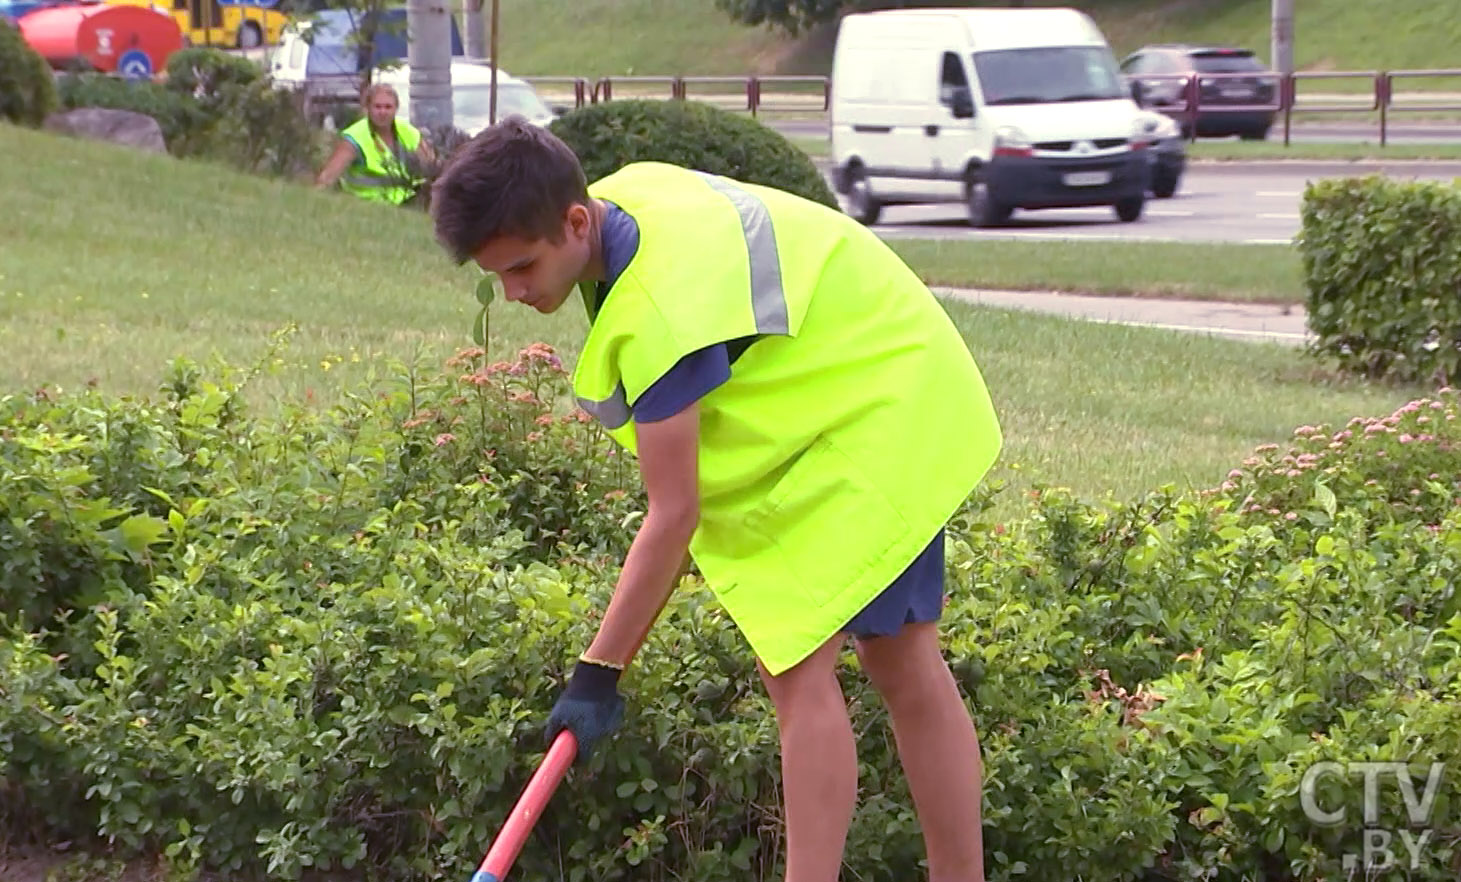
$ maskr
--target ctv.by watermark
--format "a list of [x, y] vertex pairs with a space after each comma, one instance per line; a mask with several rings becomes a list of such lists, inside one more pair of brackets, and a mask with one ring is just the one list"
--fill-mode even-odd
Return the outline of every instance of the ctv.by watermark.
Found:
[[[1357, 776], [1363, 776], [1362, 818], [1364, 826], [1361, 852], [1342, 855], [1343, 868], [1348, 872], [1392, 869], [1407, 859], [1410, 870], [1419, 869], [1435, 830], [1431, 826], [1431, 814], [1444, 776], [1445, 762], [1431, 762], [1423, 787], [1418, 788], [1409, 763], [1384, 761], [1361, 761], [1345, 763], [1328, 761], [1318, 763], [1306, 770], [1301, 782], [1300, 796], [1305, 816], [1314, 823], [1323, 826], [1339, 826], [1346, 823], [1348, 810], [1343, 804], [1330, 809], [1319, 804], [1319, 781], [1328, 775], [1340, 779], [1346, 787]], [[1392, 812], [1388, 818], [1382, 810], [1382, 793], [1385, 788], [1397, 788], [1403, 802], [1406, 825], [1386, 826], [1400, 819]]]

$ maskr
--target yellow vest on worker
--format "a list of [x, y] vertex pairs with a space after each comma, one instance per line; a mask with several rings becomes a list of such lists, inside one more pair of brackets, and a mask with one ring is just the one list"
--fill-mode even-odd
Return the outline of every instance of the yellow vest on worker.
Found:
[[626, 210], [639, 225], [639, 247], [595, 316], [590, 286], [581, 289], [592, 323], [572, 378], [579, 401], [631, 455], [637, 453], [630, 406], [682, 356], [716, 343], [763, 334], [733, 365], [732, 377], [700, 401], [699, 485], [701, 516], [689, 550], [706, 581], [768, 669], [776, 675], [808, 657], [896, 578], [922, 551], [991, 467], [1002, 445], [999, 424], [980, 372], [955, 326], [922, 281], [875, 235], [838, 211], [781, 191], [657, 163], [636, 163], [594, 183], [589, 192]]
[[355, 195], [370, 200], [401, 204], [413, 195], [420, 179], [410, 173], [406, 167], [405, 154], [417, 149], [421, 140], [421, 132], [409, 122], [397, 118], [395, 125], [400, 152], [396, 155], [387, 152], [371, 130], [368, 116], [361, 118], [341, 132], [342, 136], [357, 144], [362, 156], [353, 162], [341, 179], [342, 189]]

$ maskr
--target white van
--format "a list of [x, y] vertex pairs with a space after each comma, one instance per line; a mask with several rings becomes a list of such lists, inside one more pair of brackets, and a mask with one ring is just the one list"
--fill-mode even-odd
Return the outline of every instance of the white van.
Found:
[[835, 188], [846, 197], [849, 213], [867, 224], [876, 223], [883, 205], [949, 202], [965, 202], [971, 222], [980, 227], [1004, 223], [1014, 210], [1111, 205], [1122, 222], [1136, 221], [1142, 215], [1150, 174], [1145, 123], [1102, 33], [1089, 16], [1075, 9], [1037, 8], [1023, 9], [953, 8], [890, 10], [846, 15], [841, 21], [834, 50], [831, 119]]

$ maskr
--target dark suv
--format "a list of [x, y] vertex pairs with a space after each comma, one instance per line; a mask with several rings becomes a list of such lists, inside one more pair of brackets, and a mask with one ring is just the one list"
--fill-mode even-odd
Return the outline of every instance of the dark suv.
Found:
[[1140, 105], [1166, 114], [1182, 125], [1184, 137], [1192, 137], [1192, 118], [1187, 106], [1186, 82], [1194, 75], [1200, 76], [1196, 132], [1198, 136], [1222, 137], [1235, 134], [1247, 140], [1265, 140], [1276, 114], [1273, 109], [1254, 109], [1277, 106], [1279, 79], [1259, 62], [1252, 51], [1240, 48], [1178, 45], [1149, 45], [1128, 56], [1120, 67], [1131, 85], [1133, 96]]

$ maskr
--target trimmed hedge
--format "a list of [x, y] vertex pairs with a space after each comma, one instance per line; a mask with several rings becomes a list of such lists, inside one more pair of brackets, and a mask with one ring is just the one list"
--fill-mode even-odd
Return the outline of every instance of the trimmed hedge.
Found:
[[683, 100], [617, 100], [580, 107], [554, 120], [549, 128], [576, 152], [590, 182], [603, 178], [630, 162], [658, 161], [783, 189], [834, 208], [839, 206], [827, 183], [810, 158], [775, 131], [750, 118], [702, 102]]
[[[179, 875], [218, 869], [231, 878], [453, 879], [467, 876], [542, 755], [542, 722], [576, 655], [591, 636], [644, 503], [632, 468], [585, 415], [553, 408], [570, 393], [563, 364], [537, 344], [502, 362], [467, 350], [440, 371], [416, 369], [316, 410], [288, 408], [269, 419], [246, 412], [238, 393], [248, 376], [213, 377], [179, 361], [154, 401], [112, 400], [95, 389], [0, 398], [0, 633], [0, 828], [114, 842], [123, 854], [164, 855]], [[1461, 754], [1461, 494], [1457, 395], [1448, 392], [1345, 427], [1301, 427], [1290, 445], [1262, 447], [1218, 488], [1094, 506], [1047, 487], [1033, 494], [1030, 519], [1006, 526], [987, 519], [994, 485], [971, 498], [949, 529], [948, 654], [983, 736], [988, 879], [1300, 881], [1345, 878], [1344, 855], [1362, 851], [1361, 781], [1326, 778], [1322, 806], [1348, 805], [1354, 824], [1327, 827], [1305, 816], [1297, 795], [1304, 770], [1319, 760], [1399, 759], [1425, 765]], [[518, 862], [517, 876], [575, 882], [737, 882], [779, 879], [777, 726], [746, 646], [708, 592], [691, 577], [674, 597], [626, 682], [626, 727], [564, 782]], [[923, 851], [882, 709], [849, 656], [842, 680], [858, 720], [862, 800], [847, 846], [848, 877], [887, 882], [916, 876]], [[1454, 880], [1461, 830], [1454, 762], [1431, 811], [1428, 849], [1413, 880]], [[1384, 825], [1404, 826], [1397, 788], [1387, 789]]]
[[1309, 183], [1304, 195], [1299, 246], [1308, 287], [1308, 323], [1316, 336], [1315, 351], [1335, 359], [1345, 370], [1403, 381], [1452, 382], [1461, 376], [1461, 224], [1461, 186], [1436, 182], [1399, 180], [1380, 176], [1358, 179], [1331, 179]]
[[0, 118], [17, 124], [39, 127], [48, 115], [58, 108], [58, 97], [50, 67], [42, 56], [27, 44], [19, 31], [6, 20], [0, 17]]

